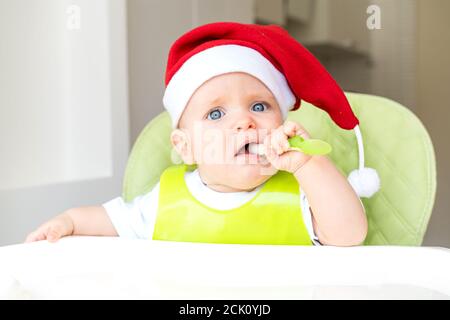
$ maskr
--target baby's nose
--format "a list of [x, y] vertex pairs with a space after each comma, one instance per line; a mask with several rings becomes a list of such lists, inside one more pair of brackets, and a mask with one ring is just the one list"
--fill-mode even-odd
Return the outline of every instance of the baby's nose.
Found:
[[251, 129], [256, 129], [256, 125], [253, 119], [252, 118], [247, 116], [248, 117], [244, 117], [240, 118], [236, 121], [235, 128], [236, 131], [241, 131]]

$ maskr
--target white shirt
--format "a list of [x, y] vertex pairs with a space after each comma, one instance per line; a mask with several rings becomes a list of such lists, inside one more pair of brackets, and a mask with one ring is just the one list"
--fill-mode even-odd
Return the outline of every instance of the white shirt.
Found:
[[[119, 236], [134, 239], [152, 239], [157, 214], [160, 184], [159, 181], [150, 192], [144, 195], [136, 197], [131, 203], [125, 203], [122, 197], [118, 197], [110, 201], [103, 204]], [[191, 172], [187, 171], [184, 176], [187, 187], [191, 194], [199, 201], [209, 207], [219, 210], [227, 210], [239, 207], [252, 199], [264, 184], [262, 184], [250, 192], [245, 191], [241, 192], [219, 192], [211, 189], [204, 184], [201, 179], [197, 169]], [[320, 245], [318, 238], [315, 234], [313, 228], [310, 208], [306, 197], [300, 187], [300, 203], [302, 210], [303, 220], [313, 244]]]

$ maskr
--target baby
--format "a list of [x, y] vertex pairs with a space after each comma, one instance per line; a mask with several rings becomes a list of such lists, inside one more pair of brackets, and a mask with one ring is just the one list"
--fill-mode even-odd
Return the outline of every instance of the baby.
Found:
[[[342, 128], [355, 119], [341, 90], [316, 59], [282, 29], [276, 26], [263, 26], [234, 23], [214, 23], [191, 30], [176, 41], [170, 50], [166, 75], [166, 89], [163, 102], [171, 117], [173, 129], [169, 139], [185, 164], [171, 166], [162, 173], [159, 183], [147, 194], [138, 197], [128, 204], [119, 197], [100, 206], [72, 208], [45, 223], [27, 236], [26, 242], [43, 240], [54, 241], [69, 235], [119, 236], [144, 239], [216, 243], [320, 245], [350, 246], [362, 244], [367, 234], [367, 221], [363, 205], [347, 180], [326, 156], [311, 156], [298, 151], [289, 150], [288, 138], [299, 135], [306, 139], [310, 138], [309, 133], [297, 122], [285, 121], [288, 111], [299, 107], [300, 98], [308, 101], [328, 112]], [[262, 145], [263, 155], [253, 154], [248, 146], [254, 143]], [[189, 170], [187, 165], [195, 165], [195, 170]]]

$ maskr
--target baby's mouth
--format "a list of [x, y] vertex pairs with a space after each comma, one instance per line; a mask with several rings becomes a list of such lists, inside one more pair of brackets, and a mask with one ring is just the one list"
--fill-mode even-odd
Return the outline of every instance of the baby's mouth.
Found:
[[263, 160], [265, 159], [265, 158], [264, 154], [260, 152], [260, 148], [262, 145], [256, 143], [256, 141], [254, 142], [249, 142], [243, 145], [238, 151], [235, 156], [235, 158], [242, 159], [244, 158], [247, 162], [247, 160], [251, 162], [256, 161], [253, 163], [258, 163]]
[[248, 141], [248, 139], [245, 144], [241, 146], [241, 147], [235, 155], [234, 159], [235, 158], [238, 164], [245, 165], [261, 165], [265, 166], [269, 163], [264, 155], [259, 152], [261, 148], [257, 148], [257, 146], [262, 146], [262, 144], [259, 144], [257, 140], [252, 140]]
[[237, 156], [243, 154], [250, 154], [249, 149], [249, 144], [251, 143], [246, 143], [246, 144], [242, 146], [236, 154], [235, 156]]

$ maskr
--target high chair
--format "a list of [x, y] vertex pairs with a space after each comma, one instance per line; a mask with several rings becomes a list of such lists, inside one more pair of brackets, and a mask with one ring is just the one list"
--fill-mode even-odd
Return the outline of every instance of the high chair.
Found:
[[[398, 245], [421, 246], [431, 214], [434, 202], [436, 189], [436, 168], [434, 150], [431, 140], [423, 124], [411, 111], [400, 104], [386, 98], [367, 94], [345, 93], [354, 112], [360, 121], [362, 134], [365, 140], [365, 154], [366, 166], [376, 169], [380, 177], [381, 189], [370, 198], [361, 198], [367, 214], [369, 229], [364, 245]], [[169, 138], [172, 129], [168, 113], [163, 112], [147, 124], [136, 141], [130, 154], [124, 178], [123, 189], [123, 199], [128, 202], [137, 196], [149, 192], [158, 181], [163, 170], [172, 165], [182, 163], [170, 143]], [[355, 136], [352, 131], [344, 130], [335, 125], [326, 113], [303, 100], [300, 109], [289, 113], [288, 118], [303, 125], [312, 137], [324, 140], [332, 145], [333, 150], [328, 156], [346, 177], [357, 165], [358, 159]]]

